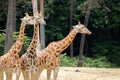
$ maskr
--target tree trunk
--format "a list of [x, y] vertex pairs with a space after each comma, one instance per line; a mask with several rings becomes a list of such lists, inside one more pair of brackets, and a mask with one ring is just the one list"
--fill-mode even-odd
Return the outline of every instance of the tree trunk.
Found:
[[32, 4], [33, 10], [33, 14], [37, 12], [38, 12], [37, 0], [32, 0]]
[[[41, 23], [40, 25], [40, 33], [41, 45], [41, 49], [44, 49], [45, 47], [45, 28]], [[42, 14], [44, 18], [44, 0], [40, 0], [40, 11]]]
[[[33, 12], [34, 15], [37, 11], [38, 12], [37, 0], [32, 0]], [[39, 31], [38, 37], [37, 50], [41, 50], [41, 46], [40, 39], [40, 29]], [[40, 28], [41, 27], [38, 28], [39, 30]]]
[[84, 46], [85, 38], [85, 34], [82, 34], [81, 39], [80, 45], [80, 49], [78, 50], [80, 50], [80, 54], [78, 62], [78, 65], [76, 66], [81, 67], [83, 66], [83, 54]]
[[9, 0], [8, 3], [8, 14], [6, 28], [6, 32], [5, 45], [4, 53], [7, 53], [8, 51], [11, 47], [13, 43], [13, 32], [15, 31], [16, 25], [16, 3], [15, 2], [17, 1], [13, 0]]
[[85, 55], [90, 56], [88, 43], [88, 39], [86, 35], [85, 40], [85, 45], [84, 43], [85, 46], [85, 50], [84, 48], [85, 54]]
[[[78, 65], [76, 66], [81, 67], [83, 66], [83, 54], [84, 48], [85, 38], [85, 34], [82, 34], [81, 38], [80, 47], [80, 54], [78, 62]], [[84, 24], [87, 28], [90, 12], [91, 8], [91, 5], [87, 8], [84, 22]]]
[[[71, 31], [72, 28], [72, 18], [73, 6], [73, 0], [70, 0], [71, 5], [70, 6], [70, 10], [69, 21], [69, 25]], [[73, 42], [70, 46], [70, 57], [73, 58]]]
[[13, 5], [14, 6], [13, 9], [13, 23], [14, 27], [13, 31], [17, 30], [16, 29], [16, 0], [14, 0]]

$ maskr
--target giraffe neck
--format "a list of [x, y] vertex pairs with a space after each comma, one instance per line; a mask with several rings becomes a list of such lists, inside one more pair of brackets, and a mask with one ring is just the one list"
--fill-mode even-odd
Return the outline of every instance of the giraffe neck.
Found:
[[41, 50], [40, 38], [40, 33], [39, 35], [40, 31], [39, 26], [38, 27], [38, 37], [36, 50], [39, 51]]
[[32, 40], [27, 50], [28, 55], [29, 53], [34, 54], [36, 53], [36, 49], [38, 40], [38, 36], [39, 28], [38, 30], [39, 26], [38, 24], [34, 24], [34, 32]]
[[22, 22], [20, 27], [20, 31], [17, 39], [15, 43], [14, 43], [9, 51], [10, 52], [14, 54], [15, 54], [19, 53], [22, 47], [24, 35], [24, 31], [25, 29], [26, 23]]
[[72, 29], [70, 32], [63, 40], [56, 42], [57, 44], [56, 49], [57, 53], [60, 53], [64, 50], [71, 44], [75, 37], [77, 33], [75, 29]]

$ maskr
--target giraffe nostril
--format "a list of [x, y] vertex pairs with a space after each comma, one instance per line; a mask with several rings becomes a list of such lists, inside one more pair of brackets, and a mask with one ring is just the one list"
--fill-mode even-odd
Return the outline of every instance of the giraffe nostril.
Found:
[[89, 31], [87, 34], [89, 35], [93, 33]]

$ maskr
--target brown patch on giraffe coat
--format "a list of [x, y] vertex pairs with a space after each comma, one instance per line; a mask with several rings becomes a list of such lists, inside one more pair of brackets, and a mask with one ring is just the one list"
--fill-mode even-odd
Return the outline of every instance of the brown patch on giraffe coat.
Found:
[[54, 66], [54, 64], [55, 63], [51, 62], [50, 66]]
[[[13, 65], [12, 68], [15, 68], [16, 66], [17, 65]], [[12, 64], [11, 63], [11, 65], [12, 65]]]
[[17, 52], [15, 49], [14, 51], [15, 55]]
[[71, 42], [71, 40], [68, 40], [68, 44], [72, 43]]
[[21, 32], [21, 35], [25, 34], [23, 33], [25, 32]]
[[59, 44], [57, 47], [56, 45], [56, 49], [60, 49], [60, 48]]
[[19, 56], [17, 55], [15, 55], [15, 59], [19, 59]]
[[20, 39], [21, 44], [23, 41], [23, 39]]
[[63, 41], [63, 46], [65, 43], [65, 41]]
[[25, 35], [20, 35], [21, 40], [24, 36]]
[[45, 55], [44, 57], [45, 61], [47, 59], [47, 55]]
[[65, 45], [61, 48], [64, 49], [66, 48], [66, 45]]
[[36, 42], [38, 41], [33, 41], [34, 44], [38, 43]]
[[74, 37], [74, 35], [72, 35], [71, 34], [70, 39], [73, 39]]
[[54, 51], [55, 50], [54, 47], [51, 47], [51, 50]]
[[18, 50], [20, 50], [22, 46], [20, 44], [18, 47]]
[[28, 51], [27, 53], [27, 57], [30, 58], [31, 57], [31, 53], [30, 55]]
[[31, 49], [29, 52], [31, 55], [31, 57], [34, 53]]

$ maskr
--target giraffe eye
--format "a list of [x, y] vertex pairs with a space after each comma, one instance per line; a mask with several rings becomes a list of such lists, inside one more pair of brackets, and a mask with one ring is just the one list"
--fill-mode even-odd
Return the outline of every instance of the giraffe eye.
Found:
[[79, 28], [81, 29], [85, 28], [83, 27]]

